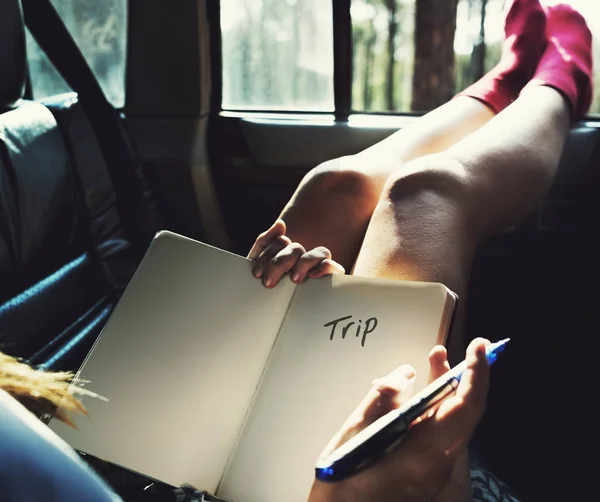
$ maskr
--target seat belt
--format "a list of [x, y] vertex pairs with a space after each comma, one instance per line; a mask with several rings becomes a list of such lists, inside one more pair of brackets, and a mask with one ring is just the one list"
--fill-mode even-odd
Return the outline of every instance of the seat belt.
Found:
[[91, 69], [50, 0], [22, 0], [23, 13], [26, 26], [41, 48], [72, 90], [78, 94], [78, 99], [87, 115], [100, 147], [116, 194], [117, 209], [126, 235], [130, 241], [137, 258], [141, 258], [158, 229], [154, 224], [148, 200], [144, 195], [143, 184], [136, 159], [127, 141], [119, 114], [109, 102]]

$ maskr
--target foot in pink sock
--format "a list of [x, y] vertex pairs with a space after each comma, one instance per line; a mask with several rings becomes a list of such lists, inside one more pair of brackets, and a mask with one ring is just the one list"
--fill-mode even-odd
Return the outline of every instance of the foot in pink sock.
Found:
[[561, 4], [547, 8], [547, 30], [548, 46], [538, 66], [536, 73], [527, 87], [542, 85], [553, 87], [563, 94], [571, 108], [572, 119], [576, 120], [586, 114], [592, 102], [593, 80], [592, 35], [584, 19], [578, 12], [568, 5]]
[[546, 47], [546, 16], [543, 9], [538, 0], [512, 0], [507, 10], [505, 25], [505, 40], [503, 45], [501, 59], [497, 66], [474, 84], [457, 95], [460, 96], [469, 96], [484, 102], [497, 113], [501, 111], [517, 98], [520, 92], [533, 76]]

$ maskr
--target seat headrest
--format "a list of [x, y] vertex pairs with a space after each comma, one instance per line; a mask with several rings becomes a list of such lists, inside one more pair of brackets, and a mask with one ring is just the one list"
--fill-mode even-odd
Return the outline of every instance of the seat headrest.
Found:
[[20, 0], [0, 0], [0, 111], [10, 108], [23, 97], [26, 79], [26, 71], [27, 67], [24, 24]]

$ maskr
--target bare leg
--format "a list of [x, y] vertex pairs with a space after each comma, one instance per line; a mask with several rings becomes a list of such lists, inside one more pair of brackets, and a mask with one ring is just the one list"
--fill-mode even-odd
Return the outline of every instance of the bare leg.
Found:
[[281, 218], [287, 223], [288, 237], [308, 249], [318, 246], [324, 246], [332, 250], [333, 258], [349, 270], [354, 263], [372, 214], [388, 177], [394, 173], [402, 173], [404, 164], [416, 158], [441, 152], [479, 129], [516, 98], [519, 92], [532, 76], [546, 46], [546, 18], [538, 0], [511, 0], [507, 5], [504, 42], [501, 60], [497, 66], [475, 84], [462, 92], [460, 96], [374, 146], [354, 156], [339, 159], [323, 164], [307, 175], [282, 213]]
[[[482, 237], [515, 222], [526, 214], [549, 187], [554, 177], [569, 127], [573, 119], [586, 112], [591, 101], [592, 77], [591, 34], [582, 16], [568, 6], [560, 5], [549, 9], [547, 19], [548, 45], [535, 74], [518, 99], [480, 129], [442, 153], [417, 159], [389, 178], [380, 201], [373, 215], [357, 260], [354, 273], [361, 275], [442, 282], [464, 297], [476, 245]], [[450, 346], [452, 360], [465, 341], [455, 336]]]
[[[476, 245], [482, 237], [519, 219], [531, 209], [553, 180], [572, 119], [586, 112], [591, 98], [592, 79], [591, 35], [582, 17], [568, 6], [551, 8], [548, 15], [549, 44], [532, 82], [515, 102], [480, 129], [444, 152], [419, 159], [405, 165], [402, 171], [389, 178], [372, 218], [356, 263], [354, 272], [358, 275], [443, 282], [464, 298]], [[469, 500], [470, 490], [467, 452], [456, 465], [451, 481], [436, 501]], [[464, 344], [459, 322], [450, 340], [449, 359], [455, 363]], [[459, 313], [465, 315], [464, 301]]]
[[[570, 123], [570, 109], [560, 93], [550, 87], [532, 87], [510, 106], [473, 134], [441, 153], [421, 158], [407, 164], [389, 179], [371, 220], [354, 269], [355, 275], [442, 282], [464, 298], [476, 245], [482, 237], [524, 217], [548, 188], [555, 174]], [[451, 344], [451, 355], [462, 349], [463, 339], [453, 337], [459, 345]]]
[[372, 147], [354, 156], [345, 157], [326, 162], [313, 170], [305, 177], [282, 212], [280, 217], [286, 222], [288, 230], [287, 235], [293, 241], [302, 243], [306, 249], [322, 246], [329, 248], [336, 260], [348, 270], [352, 267], [363, 239], [368, 223], [380, 197], [386, 180], [392, 173], [401, 170], [404, 163], [421, 156], [442, 151], [479, 128], [495, 115], [493, 111], [481, 102], [468, 97], [459, 97], [426, 115]]

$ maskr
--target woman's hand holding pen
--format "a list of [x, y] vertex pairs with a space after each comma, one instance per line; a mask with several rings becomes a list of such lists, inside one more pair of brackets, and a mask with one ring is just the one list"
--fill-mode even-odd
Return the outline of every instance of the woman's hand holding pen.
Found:
[[[349, 502], [370, 500], [402, 502], [426, 502], [432, 500], [439, 502], [470, 500], [470, 484], [466, 448], [485, 410], [489, 379], [489, 366], [485, 354], [486, 340], [479, 338], [469, 344], [466, 357], [468, 368], [463, 374], [455, 394], [446, 399], [426, 418], [413, 425], [400, 445], [373, 465], [343, 481], [335, 483], [325, 483], [315, 479], [308, 502]], [[411, 395], [415, 373], [412, 367], [404, 365], [385, 377], [374, 381], [370, 391], [325, 449], [324, 454], [329, 453], [379, 418], [406, 401]], [[445, 348], [437, 346], [430, 353], [430, 380], [434, 380], [449, 370]]]

